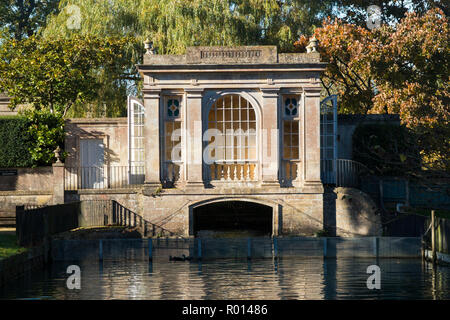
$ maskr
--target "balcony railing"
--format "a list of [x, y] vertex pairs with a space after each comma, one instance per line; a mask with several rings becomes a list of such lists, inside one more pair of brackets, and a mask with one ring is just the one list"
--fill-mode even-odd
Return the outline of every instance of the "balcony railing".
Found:
[[321, 160], [321, 179], [324, 184], [333, 184], [339, 187], [353, 187], [358, 188], [360, 183], [360, 176], [366, 172], [369, 172], [369, 169], [364, 165], [356, 161], [345, 159], [338, 159], [332, 160]]
[[64, 180], [65, 190], [96, 189], [107, 189], [130, 188], [144, 183], [144, 167], [116, 166], [95, 166], [91, 167], [65, 167]]
[[176, 183], [176, 182], [180, 180], [182, 167], [182, 163], [166, 162], [164, 162], [163, 173], [163, 186], [166, 187], [173, 187]]
[[297, 161], [287, 160], [283, 160], [281, 161], [280, 174], [280, 182], [282, 186], [287, 187], [293, 186], [293, 181], [297, 179], [298, 170], [299, 162]]
[[247, 162], [229, 161], [220, 161], [209, 165], [209, 180], [212, 181], [237, 182], [238, 181], [254, 181], [258, 180], [258, 167], [256, 161], [252, 162], [246, 161]]

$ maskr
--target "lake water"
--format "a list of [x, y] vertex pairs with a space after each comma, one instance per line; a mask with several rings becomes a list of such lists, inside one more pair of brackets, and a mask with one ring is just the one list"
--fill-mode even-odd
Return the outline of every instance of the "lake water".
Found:
[[[304, 258], [264, 259], [248, 261], [243, 260], [223, 259], [202, 262], [181, 262], [157, 261], [150, 263], [144, 259], [123, 259], [100, 262], [96, 259], [84, 259], [77, 261], [62, 261], [54, 262], [45, 269], [26, 276], [0, 289], [0, 299], [246, 299], [414, 299], [450, 299], [450, 267], [433, 268], [419, 259], [367, 259]], [[65, 284], [69, 276], [66, 272], [68, 265], [77, 264], [81, 270], [81, 290], [69, 290]], [[369, 290], [366, 284], [367, 278], [371, 275], [366, 273], [367, 267], [374, 264], [379, 266], [381, 271], [381, 290]]]

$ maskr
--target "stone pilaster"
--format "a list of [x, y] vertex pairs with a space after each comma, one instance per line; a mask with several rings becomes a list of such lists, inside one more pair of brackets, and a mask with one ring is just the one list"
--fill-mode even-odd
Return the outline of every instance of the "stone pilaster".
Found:
[[160, 152], [160, 96], [161, 90], [156, 88], [152, 89], [144, 88], [143, 91], [144, 96], [145, 118], [144, 126], [145, 156], [145, 184], [157, 187], [161, 185], [161, 180], [160, 170], [161, 166], [160, 161], [161, 157]]
[[64, 204], [64, 164], [60, 162], [59, 162], [52, 164], [53, 172], [53, 204]]
[[320, 176], [320, 95], [321, 89], [320, 85], [311, 85], [304, 88], [302, 108], [302, 114], [301, 137], [303, 146], [302, 155], [302, 168], [303, 186], [309, 188], [313, 188], [323, 192], [323, 188]]
[[203, 88], [185, 88], [186, 96], [185, 114], [186, 128], [186, 140], [184, 157], [186, 170], [185, 173], [187, 187], [203, 187], [203, 176], [202, 171], [203, 161], [202, 157], [203, 155], [202, 126], [202, 106]]
[[270, 87], [268, 88], [261, 88], [263, 109], [262, 126], [261, 125], [262, 133], [262, 157], [261, 161], [262, 179], [262, 184], [268, 186], [280, 186], [278, 177], [279, 163], [279, 143], [278, 112], [278, 102], [280, 89], [275, 87]]

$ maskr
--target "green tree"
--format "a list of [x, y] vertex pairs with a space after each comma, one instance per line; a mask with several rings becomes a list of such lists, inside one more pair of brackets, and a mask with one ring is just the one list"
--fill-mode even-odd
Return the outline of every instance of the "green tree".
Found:
[[86, 115], [86, 109], [91, 114], [101, 114], [106, 106], [106, 110], [116, 110], [119, 115], [121, 110], [125, 111], [126, 94], [139, 94], [135, 91], [141, 84], [135, 65], [141, 63], [143, 51], [143, 43], [147, 38], [152, 40], [158, 54], [182, 54], [187, 46], [202, 45], [221, 45], [225, 46], [240, 45], [276, 45], [283, 51], [294, 51], [293, 42], [303, 33], [311, 33], [315, 25], [319, 25], [321, 20], [332, 12], [332, 0], [311, 1], [301, 0], [175, 0], [123, 0], [103, 1], [81, 0], [61, 0], [59, 7], [59, 13], [52, 15], [42, 33], [44, 38], [69, 38], [75, 35], [116, 36], [132, 35], [137, 41], [129, 42], [116, 64], [122, 66], [119, 70], [110, 70], [112, 74], [104, 73], [97, 78], [102, 84], [97, 93], [97, 98], [86, 108], [74, 108], [76, 115]]
[[33, 166], [46, 165], [50, 165], [56, 160], [54, 150], [59, 146], [63, 150], [64, 139], [65, 135], [64, 128], [64, 119], [59, 111], [51, 113], [48, 109], [44, 109], [40, 110], [26, 110], [23, 114], [27, 117], [28, 123], [27, 130], [25, 134], [31, 142], [30, 146], [27, 148], [30, 154], [33, 162]]
[[57, 11], [59, 0], [2, 0], [0, 3], [0, 25], [6, 28], [10, 36], [18, 40], [33, 35], [41, 27], [45, 25], [45, 22], [48, 15]]
[[110, 69], [117, 70], [116, 59], [121, 57], [124, 45], [128, 42], [127, 38], [118, 39], [83, 36], [76, 36], [66, 39], [41, 39], [34, 36], [20, 41], [13, 39], [6, 41], [0, 45], [0, 91], [6, 92], [12, 99], [10, 105], [13, 108], [20, 104], [30, 104], [36, 111], [45, 109], [52, 113], [59, 112], [64, 117], [72, 106], [79, 105], [95, 99], [100, 82], [97, 80], [100, 75]]

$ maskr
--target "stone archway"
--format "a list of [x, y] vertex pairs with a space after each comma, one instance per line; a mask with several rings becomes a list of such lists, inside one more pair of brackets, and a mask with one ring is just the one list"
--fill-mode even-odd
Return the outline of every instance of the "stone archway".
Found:
[[234, 200], [225, 200], [205, 204], [193, 208], [192, 223], [193, 230], [193, 235], [197, 237], [216, 237], [214, 236], [226, 237], [271, 236], [273, 231], [273, 208], [270, 206], [250, 201]]

